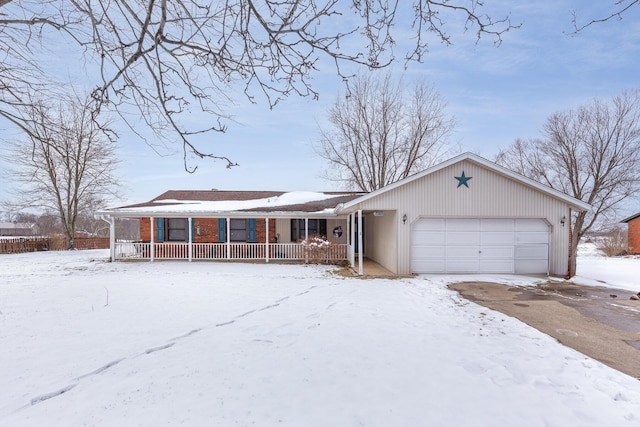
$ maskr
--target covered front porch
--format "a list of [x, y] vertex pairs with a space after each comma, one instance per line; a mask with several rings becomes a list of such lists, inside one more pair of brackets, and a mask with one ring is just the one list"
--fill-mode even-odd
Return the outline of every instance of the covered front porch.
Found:
[[[110, 257], [112, 261], [131, 260], [183, 260], [260, 261], [269, 262], [273, 260], [318, 263], [350, 264], [362, 275], [364, 253], [363, 230], [364, 217], [362, 211], [338, 213], [338, 206], [359, 196], [359, 193], [265, 192], [223, 191], [178, 191], [170, 190], [148, 202], [106, 210], [96, 213], [110, 224]], [[117, 239], [115, 219], [135, 219], [139, 221], [137, 239]]]
[[316, 248], [304, 243], [237, 243], [233, 242], [219, 243], [169, 242], [152, 243], [148, 242], [121, 242], [115, 241], [114, 246], [113, 260], [186, 260], [190, 261], [197, 260], [263, 260], [267, 262], [274, 260], [308, 261], [312, 259], [327, 263], [344, 261], [348, 260], [348, 244], [331, 244], [323, 248]]

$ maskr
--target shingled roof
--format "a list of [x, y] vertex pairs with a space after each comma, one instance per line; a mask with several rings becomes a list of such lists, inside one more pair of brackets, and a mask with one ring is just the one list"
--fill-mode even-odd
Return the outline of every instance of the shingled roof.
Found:
[[354, 192], [294, 192], [272, 191], [238, 191], [216, 190], [169, 190], [147, 202], [124, 206], [108, 210], [110, 214], [136, 213], [140, 214], [150, 212], [164, 213], [170, 211], [174, 214], [179, 213], [184, 206], [184, 213], [223, 212], [248, 213], [252, 212], [267, 213], [316, 213], [323, 212], [328, 213], [339, 205], [353, 200], [366, 193]]

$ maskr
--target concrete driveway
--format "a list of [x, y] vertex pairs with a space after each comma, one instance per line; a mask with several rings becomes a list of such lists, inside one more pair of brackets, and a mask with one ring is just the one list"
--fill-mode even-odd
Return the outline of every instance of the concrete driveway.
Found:
[[479, 304], [516, 318], [541, 331], [555, 338], [560, 342], [611, 367], [627, 374], [640, 380], [640, 301], [630, 299], [634, 292], [629, 291], [578, 285], [567, 282], [551, 282], [531, 287], [515, 287], [492, 283], [466, 282], [450, 285], [450, 288], [456, 290], [464, 297]]

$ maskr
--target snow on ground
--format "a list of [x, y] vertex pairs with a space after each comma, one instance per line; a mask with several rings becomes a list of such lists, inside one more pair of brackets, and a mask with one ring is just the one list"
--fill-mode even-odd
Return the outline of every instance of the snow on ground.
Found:
[[577, 274], [572, 280], [573, 282], [586, 285], [610, 287], [614, 288], [623, 289], [635, 292], [640, 292], [640, 256], [632, 256], [609, 258], [603, 255], [596, 247], [595, 243], [584, 243], [579, 246], [577, 262]]
[[[640, 426], [640, 382], [572, 350], [519, 321], [466, 301], [443, 285], [453, 278], [430, 277], [390, 280], [358, 280], [333, 275], [325, 266], [169, 262], [107, 263], [107, 250], [0, 255], [0, 426], [62, 425], [135, 426], [185, 425], [230, 426], [260, 425], [315, 426], [507, 426]], [[487, 278], [518, 285], [535, 282], [535, 278], [496, 276]]]

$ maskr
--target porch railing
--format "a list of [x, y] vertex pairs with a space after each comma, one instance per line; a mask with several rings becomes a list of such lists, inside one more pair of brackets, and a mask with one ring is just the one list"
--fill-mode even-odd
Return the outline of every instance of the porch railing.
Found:
[[[295, 243], [269, 243], [268, 248], [269, 253], [267, 257], [267, 245], [263, 243], [192, 243], [191, 259], [197, 260], [307, 260], [310, 255], [305, 245]], [[189, 244], [184, 242], [163, 242], [154, 244], [153, 258], [160, 260], [169, 259], [186, 260], [190, 259], [189, 252]], [[151, 243], [139, 242], [115, 242], [115, 259], [151, 259]], [[331, 244], [324, 249], [320, 256], [323, 261], [340, 261], [348, 259], [346, 244]]]

